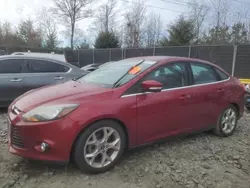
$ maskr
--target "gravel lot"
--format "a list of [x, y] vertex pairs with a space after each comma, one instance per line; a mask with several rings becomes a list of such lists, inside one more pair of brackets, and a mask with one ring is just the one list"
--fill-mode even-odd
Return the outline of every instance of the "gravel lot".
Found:
[[228, 138], [219, 138], [210, 133], [201, 134], [182, 139], [175, 140], [161, 144], [154, 145], [138, 150], [127, 152], [119, 164], [113, 169], [107, 173], [96, 175], [89, 175], [79, 172], [77, 168], [72, 164], [65, 166], [50, 165], [35, 161], [29, 161], [12, 155], [8, 153], [6, 135], [6, 124], [4, 111], [0, 111], [0, 188], [16, 187], [39, 188], [37, 187], [46, 188], [82, 187], [87, 188], [91, 187], [96, 188], [135, 188], [139, 187], [146, 188], [196, 188], [201, 188], [205, 187], [214, 188], [250, 188], [250, 115], [247, 114], [240, 120], [238, 128], [234, 135]]

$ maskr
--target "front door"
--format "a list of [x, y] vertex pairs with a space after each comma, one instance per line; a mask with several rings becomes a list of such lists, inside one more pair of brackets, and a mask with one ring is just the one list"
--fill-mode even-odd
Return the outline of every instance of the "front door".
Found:
[[139, 144], [156, 140], [164, 137], [181, 133], [189, 131], [192, 127], [193, 123], [195, 123], [194, 115], [192, 111], [194, 104], [191, 94], [190, 95], [191, 88], [186, 88], [189, 84], [189, 77], [187, 71], [187, 63], [171, 63], [159, 67], [154, 70], [144, 77], [140, 82], [147, 80], [154, 80], [159, 82], [163, 84], [163, 89], [161, 92], [153, 93], [146, 93], [137, 95], [137, 116], [139, 140]]
[[25, 63], [23, 59], [19, 58], [21, 59], [11, 59], [1, 60], [0, 63], [0, 106], [5, 107], [9, 105], [13, 100], [24, 93], [25, 91], [23, 87], [24, 83], [24, 77], [27, 71], [27, 68]]

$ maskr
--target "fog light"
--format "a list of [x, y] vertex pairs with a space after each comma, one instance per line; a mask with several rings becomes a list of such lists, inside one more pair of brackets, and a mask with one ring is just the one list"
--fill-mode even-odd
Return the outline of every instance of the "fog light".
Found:
[[47, 143], [43, 142], [42, 141], [40, 148], [41, 146], [41, 151], [44, 152], [45, 152], [49, 149], [49, 145]]

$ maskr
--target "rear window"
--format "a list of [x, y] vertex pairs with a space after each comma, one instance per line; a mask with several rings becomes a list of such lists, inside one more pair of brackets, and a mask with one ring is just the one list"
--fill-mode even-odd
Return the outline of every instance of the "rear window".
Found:
[[111, 88], [115, 86], [118, 87], [128, 82], [132, 79], [139, 75], [142, 72], [156, 63], [155, 61], [134, 60], [128, 60], [123, 60], [106, 64], [100, 67], [96, 70], [82, 77], [77, 81], [82, 82], [87, 82], [101, 85], [105, 87]]

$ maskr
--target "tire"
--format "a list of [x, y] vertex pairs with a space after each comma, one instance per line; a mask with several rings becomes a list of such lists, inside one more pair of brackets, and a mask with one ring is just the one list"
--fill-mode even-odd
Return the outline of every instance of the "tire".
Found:
[[[217, 135], [223, 137], [227, 137], [233, 135], [234, 132], [237, 126], [238, 118], [239, 114], [237, 109], [236, 109], [234, 105], [230, 105], [225, 109], [224, 109], [222, 113], [221, 113], [217, 122], [217, 124], [214, 130], [212, 131]], [[225, 128], [225, 123], [223, 123], [224, 120], [225, 122], [226, 113], [230, 111], [231, 109], [231, 112], [235, 113], [235, 120], [232, 119], [231, 123], [232, 122], [236, 122], [231, 124], [230, 123], [226, 123], [228, 126], [228, 127], [232, 127], [226, 131]], [[227, 121], [230, 122], [229, 117]], [[228, 125], [230, 124], [230, 126]]]
[[[84, 172], [93, 174], [106, 172], [111, 169], [120, 158], [123, 154], [126, 146], [126, 136], [123, 129], [120, 124], [116, 123], [115, 121], [109, 120], [101, 120], [91, 125], [85, 130], [83, 132], [79, 137], [76, 142], [74, 153], [74, 160], [79, 169]], [[107, 135], [112, 134], [108, 137], [103, 136], [105, 131]], [[111, 147], [111, 145], [115, 145], [115, 146]], [[102, 162], [104, 158], [104, 164]], [[107, 158], [105, 163], [105, 158]], [[107, 137], [108, 139], [104, 139]], [[120, 141], [118, 142], [118, 138]], [[106, 156], [105, 154], [106, 151]]]

